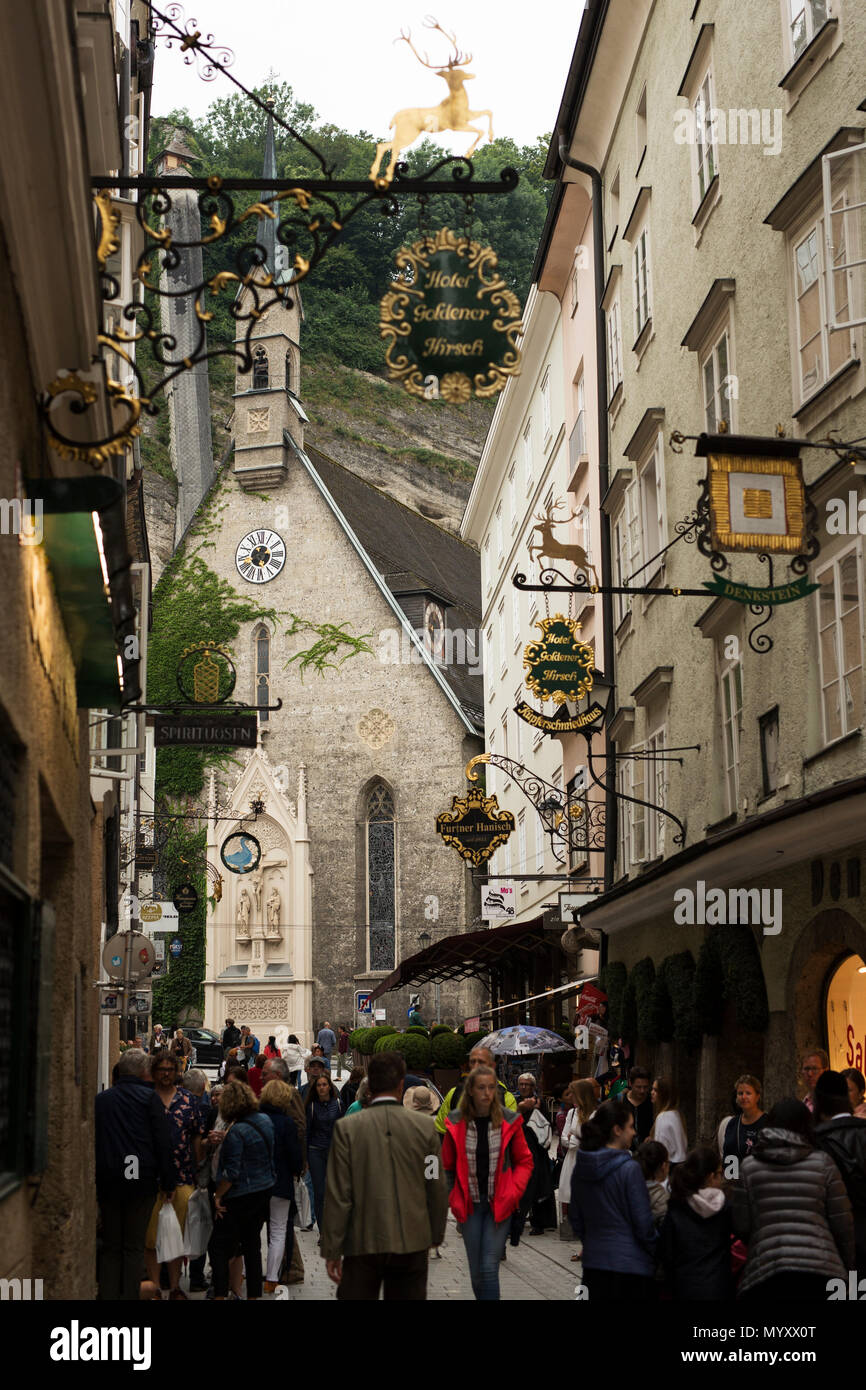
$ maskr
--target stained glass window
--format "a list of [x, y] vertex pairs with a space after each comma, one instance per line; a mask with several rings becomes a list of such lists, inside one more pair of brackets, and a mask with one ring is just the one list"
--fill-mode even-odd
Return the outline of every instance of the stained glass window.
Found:
[[267, 356], [263, 347], [257, 347], [254, 354], [253, 371], [253, 389], [258, 390], [267, 388], [269, 384], [269, 366]]
[[393, 798], [390, 791], [380, 782], [371, 788], [367, 802], [367, 860], [369, 947], [369, 969], [374, 970], [393, 970], [395, 962], [395, 826]]
[[270, 637], [267, 628], [260, 626], [257, 630], [255, 638], [256, 658], [256, 679], [255, 702], [259, 710], [259, 716], [260, 722], [266, 722], [269, 718], [267, 707], [270, 703], [269, 678], [269, 647]]

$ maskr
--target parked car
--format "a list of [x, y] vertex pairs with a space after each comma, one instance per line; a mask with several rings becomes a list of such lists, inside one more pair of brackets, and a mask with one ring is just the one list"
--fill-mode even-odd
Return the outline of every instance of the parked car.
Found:
[[223, 1059], [223, 1051], [219, 1033], [203, 1028], [193, 1028], [185, 1027], [184, 1033], [195, 1051], [196, 1066], [219, 1066]]

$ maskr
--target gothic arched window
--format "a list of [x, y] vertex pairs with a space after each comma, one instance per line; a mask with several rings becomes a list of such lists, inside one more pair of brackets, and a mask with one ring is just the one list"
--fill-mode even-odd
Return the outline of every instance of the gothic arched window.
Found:
[[268, 389], [269, 381], [269, 367], [267, 355], [263, 347], [259, 346], [254, 350], [253, 363], [253, 390]]
[[266, 722], [269, 718], [267, 707], [270, 703], [269, 672], [269, 657], [270, 635], [266, 626], [260, 625], [254, 633], [255, 653], [255, 703], [259, 711], [260, 722]]
[[395, 965], [396, 887], [395, 818], [393, 796], [385, 784], [378, 782], [370, 788], [366, 803], [369, 970], [391, 971]]
[[286, 391], [295, 391], [295, 385], [292, 367], [293, 368], [291, 351], [287, 350], [285, 357], [285, 387]]

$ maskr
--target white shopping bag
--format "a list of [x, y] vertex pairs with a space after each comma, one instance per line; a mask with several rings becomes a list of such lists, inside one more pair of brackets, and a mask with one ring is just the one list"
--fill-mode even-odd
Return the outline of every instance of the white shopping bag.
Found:
[[209, 1195], [206, 1189], [196, 1188], [188, 1203], [184, 1235], [184, 1255], [191, 1259], [196, 1259], [203, 1255], [207, 1250], [213, 1227]]
[[171, 1202], [165, 1202], [162, 1207], [159, 1214], [156, 1241], [156, 1258], [158, 1263], [163, 1263], [184, 1256], [184, 1238], [177, 1215]]
[[302, 1179], [294, 1178], [294, 1189], [296, 1209], [294, 1220], [294, 1224], [304, 1230], [311, 1225], [313, 1220], [309, 1195], [306, 1185]]

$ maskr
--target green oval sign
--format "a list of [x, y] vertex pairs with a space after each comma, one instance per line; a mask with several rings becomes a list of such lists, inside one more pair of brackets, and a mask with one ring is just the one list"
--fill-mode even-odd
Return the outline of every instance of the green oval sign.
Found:
[[399, 250], [396, 259], [400, 275], [396, 285], [383, 296], [380, 307], [380, 334], [387, 341], [386, 356], [390, 380], [401, 380], [409, 393], [429, 399], [439, 396], [453, 403], [493, 396], [503, 388], [509, 376], [519, 373], [520, 352], [516, 342], [523, 330], [519, 301], [498, 272], [495, 251], [443, 228], [434, 235]]
[[560, 704], [567, 700], [578, 701], [593, 688], [594, 653], [592, 648], [579, 640], [577, 635], [580, 626], [575, 619], [567, 619], [560, 613], [553, 617], [540, 620], [535, 624], [542, 632], [542, 638], [529, 644], [524, 649], [525, 686], [541, 700], [552, 700]]

